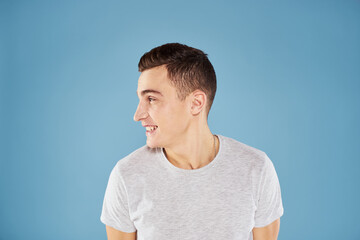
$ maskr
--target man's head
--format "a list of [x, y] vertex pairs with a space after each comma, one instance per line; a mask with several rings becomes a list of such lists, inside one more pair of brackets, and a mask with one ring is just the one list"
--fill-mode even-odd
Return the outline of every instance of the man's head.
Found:
[[192, 135], [196, 132], [207, 126], [207, 117], [215, 95], [216, 89], [216, 76], [213, 68], [205, 53], [199, 50], [177, 43], [167, 44], [153, 49], [142, 56], [139, 63], [139, 70], [141, 74], [139, 78], [137, 93], [140, 101], [134, 117], [134, 121], [141, 121], [143, 126], [147, 128], [146, 134], [148, 147], [171, 147], [182, 142], [187, 136]]
[[215, 96], [216, 90], [216, 77], [214, 69], [206, 54], [201, 50], [177, 43], [168, 43], [155, 48], [143, 55], [138, 64], [138, 70], [141, 72], [162, 65], [166, 67], [171, 84], [177, 89], [178, 98], [183, 101], [188, 94], [198, 89], [204, 91], [207, 96], [207, 113], [209, 112]]

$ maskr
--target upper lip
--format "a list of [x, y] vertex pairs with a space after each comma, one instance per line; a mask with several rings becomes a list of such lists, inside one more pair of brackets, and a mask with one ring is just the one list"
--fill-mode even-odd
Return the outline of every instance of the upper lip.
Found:
[[141, 126], [145, 127], [149, 127], [156, 126], [158, 125], [147, 125], [144, 124]]

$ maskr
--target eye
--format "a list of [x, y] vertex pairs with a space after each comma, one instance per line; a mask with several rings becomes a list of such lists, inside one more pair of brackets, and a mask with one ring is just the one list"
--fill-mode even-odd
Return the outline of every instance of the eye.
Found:
[[149, 102], [151, 102], [155, 101], [155, 99], [149, 96], [148, 99]]

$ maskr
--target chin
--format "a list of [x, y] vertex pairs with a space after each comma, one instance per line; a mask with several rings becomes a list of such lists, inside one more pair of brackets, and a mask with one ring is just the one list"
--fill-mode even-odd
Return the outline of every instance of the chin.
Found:
[[157, 145], [159, 144], [157, 144], [152, 141], [147, 140], [146, 143], [148, 147], [152, 148], [156, 148], [161, 147]]

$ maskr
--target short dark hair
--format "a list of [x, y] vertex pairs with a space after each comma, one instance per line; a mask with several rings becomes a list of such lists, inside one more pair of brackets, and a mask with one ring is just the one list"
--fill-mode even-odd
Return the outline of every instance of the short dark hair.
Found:
[[178, 97], [182, 102], [186, 97], [186, 96], [195, 90], [199, 89], [206, 93], [208, 100], [207, 113], [209, 112], [215, 96], [217, 86], [216, 81], [216, 75], [213, 67], [207, 56], [207, 54], [200, 50], [180, 43], [168, 43], [154, 48], [142, 56], [138, 64], [138, 70], [141, 72], [158, 66], [165, 65], [168, 73], [168, 76], [172, 83], [176, 88]]

